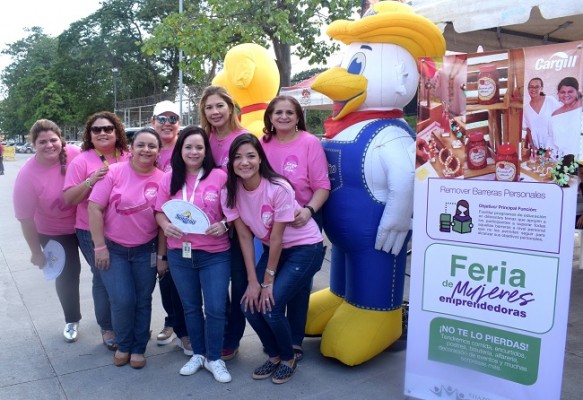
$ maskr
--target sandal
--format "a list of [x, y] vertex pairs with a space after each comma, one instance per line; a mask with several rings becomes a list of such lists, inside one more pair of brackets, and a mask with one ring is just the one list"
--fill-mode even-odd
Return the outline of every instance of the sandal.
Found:
[[283, 363], [280, 363], [272, 378], [272, 382], [276, 384], [281, 384], [289, 381], [292, 377], [295, 371], [296, 367], [296, 363], [295, 358], [292, 362], [292, 366], [289, 366]]
[[294, 354], [294, 358], [296, 362], [298, 362], [302, 360], [304, 355], [303, 349], [299, 348], [293, 348]]
[[255, 380], [265, 379], [271, 376], [276, 370], [277, 369], [280, 362], [274, 363], [268, 359], [263, 365], [255, 369], [252, 376]]
[[118, 347], [117, 346], [115, 335], [114, 331], [110, 330], [101, 330], [103, 344], [111, 351], [116, 351]]

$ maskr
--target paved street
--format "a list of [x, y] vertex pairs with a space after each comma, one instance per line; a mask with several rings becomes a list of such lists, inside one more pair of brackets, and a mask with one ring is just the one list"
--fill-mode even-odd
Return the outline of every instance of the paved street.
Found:
[[[41, 272], [29, 262], [30, 254], [13, 213], [12, 200], [12, 187], [18, 170], [29, 155], [18, 155], [16, 161], [5, 161], [6, 175], [0, 177], [0, 333], [0, 399], [87, 400], [124, 399], [200, 399], [204, 398], [239, 399], [284, 398], [323, 399], [404, 399], [403, 391], [405, 352], [385, 352], [361, 366], [349, 367], [319, 354], [319, 338], [310, 338], [305, 341], [305, 356], [292, 380], [284, 385], [273, 385], [270, 380], [254, 381], [251, 377], [252, 370], [264, 361], [260, 342], [249, 326], [246, 331], [238, 357], [226, 364], [234, 379], [228, 384], [216, 383], [209, 372], [202, 370], [189, 377], [179, 376], [178, 371], [188, 359], [174, 344], [160, 347], [151, 339], [147, 349], [147, 366], [142, 370], [134, 370], [128, 366], [119, 368], [112, 365], [112, 353], [102, 345], [99, 329], [95, 321], [91, 292], [91, 272], [84, 262], [81, 279], [82, 311], [79, 339], [76, 343], [65, 343], [62, 334], [64, 321], [53, 283], [45, 281]], [[583, 374], [583, 270], [578, 269], [578, 241], [574, 262], [569, 327], [564, 372], [562, 400], [580, 400], [583, 396], [581, 381]], [[164, 317], [157, 287], [154, 292], [152, 326], [155, 335], [162, 327]], [[315, 289], [327, 287], [330, 260], [328, 256], [325, 264], [315, 279]]]

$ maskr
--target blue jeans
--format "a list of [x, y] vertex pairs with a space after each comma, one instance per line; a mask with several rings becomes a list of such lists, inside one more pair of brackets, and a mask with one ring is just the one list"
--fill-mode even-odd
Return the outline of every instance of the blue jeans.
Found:
[[168, 250], [168, 260], [174, 282], [183, 306], [186, 325], [194, 354], [205, 355], [210, 361], [219, 360], [223, 349], [223, 339], [225, 326], [226, 302], [228, 291], [231, 258], [229, 250], [217, 253], [211, 253], [200, 250], [192, 250], [192, 258], [183, 258], [181, 249]]
[[[305, 331], [307, 316], [307, 310], [309, 305], [309, 301], [313, 284], [313, 280], [311, 280], [299, 290], [296, 296], [288, 302], [286, 313], [287, 318], [290, 325], [292, 336], [292, 345], [301, 347], [305, 336]], [[322, 213], [320, 209], [313, 217], [322, 233]]]
[[167, 315], [165, 318], [164, 327], [172, 327], [177, 336], [181, 338], [188, 335], [184, 317], [184, 312], [179, 295], [175, 286], [170, 269], [159, 281], [159, 286], [162, 304]]
[[[315, 244], [295, 246], [287, 249], [282, 249], [274, 282], [273, 294], [275, 303], [269, 313], [256, 312], [252, 313], [248, 309], [245, 315], [251, 325], [258, 335], [269, 357], [274, 357], [278, 356], [285, 361], [293, 359], [294, 355], [290, 325], [285, 315], [287, 305], [301, 289], [309, 284], [316, 272], [320, 270], [324, 258], [323, 244], [320, 242]], [[256, 268], [257, 278], [262, 282], [267, 264], [269, 252], [265, 250]], [[306, 307], [304, 313], [308, 312]]]
[[[108, 240], [106, 242], [110, 256], [110, 265], [108, 269], [100, 271], [102, 279], [110, 297], [112, 313], [112, 320], [119, 351], [135, 354], [144, 354], [150, 335], [150, 328], [152, 304], [152, 293], [154, 289], [156, 280], [155, 254], [157, 250], [157, 238], [147, 243], [136, 247], [126, 247]], [[154, 259], [154, 266], [151, 265]]]
[[244, 333], [246, 325], [245, 317], [241, 309], [240, 303], [241, 299], [245, 292], [247, 287], [247, 275], [240, 246], [236, 232], [231, 232], [232, 236], [230, 240], [231, 246], [231, 252], [230, 275], [231, 282], [230, 291], [230, 299], [227, 295], [226, 318], [226, 322], [223, 347], [225, 349], [235, 350], [239, 347], [241, 339]]
[[92, 273], [92, 293], [94, 305], [94, 309], [96, 320], [102, 330], [113, 330], [111, 314], [110, 299], [101, 277], [101, 271], [95, 268], [94, 255], [94, 246], [92, 240], [90, 231], [86, 230], [77, 229], [76, 232], [79, 243], [79, 247], [85, 259], [89, 265]]

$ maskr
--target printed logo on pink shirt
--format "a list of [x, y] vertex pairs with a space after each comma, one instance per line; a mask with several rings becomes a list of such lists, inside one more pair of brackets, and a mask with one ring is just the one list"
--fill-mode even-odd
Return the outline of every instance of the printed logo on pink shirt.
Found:
[[297, 167], [298, 167], [299, 163], [298, 157], [294, 155], [289, 155], [285, 160], [283, 164], [282, 172], [284, 177], [289, 178], [295, 175]]
[[209, 185], [205, 190], [203, 194], [203, 209], [211, 221], [215, 221], [219, 219], [219, 216], [217, 215], [218, 203], [220, 199], [219, 194], [219, 189], [213, 185]]
[[226, 170], [228, 166], [228, 160], [229, 162], [228, 156], [228, 152], [224, 153], [221, 159], [220, 167]]
[[261, 208], [261, 220], [265, 228], [269, 230], [272, 226], [273, 224], [274, 212], [273, 208], [269, 205], [263, 205]]
[[150, 208], [153, 210], [154, 208], [156, 197], [158, 190], [158, 183], [150, 182], [145, 185], [144, 191], [144, 198], [142, 203], [135, 205], [123, 207], [120, 206], [121, 200], [121, 194], [117, 194], [112, 197], [111, 201], [114, 206], [117, 213], [125, 216], [135, 214], [142, 211], [146, 210]]

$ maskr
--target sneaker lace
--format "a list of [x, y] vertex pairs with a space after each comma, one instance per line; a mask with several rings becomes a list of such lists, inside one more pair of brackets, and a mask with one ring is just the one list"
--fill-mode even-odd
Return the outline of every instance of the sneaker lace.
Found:
[[209, 362], [212, 368], [217, 374], [222, 375], [228, 373], [228, 371], [224, 362], [225, 361], [219, 360]]

